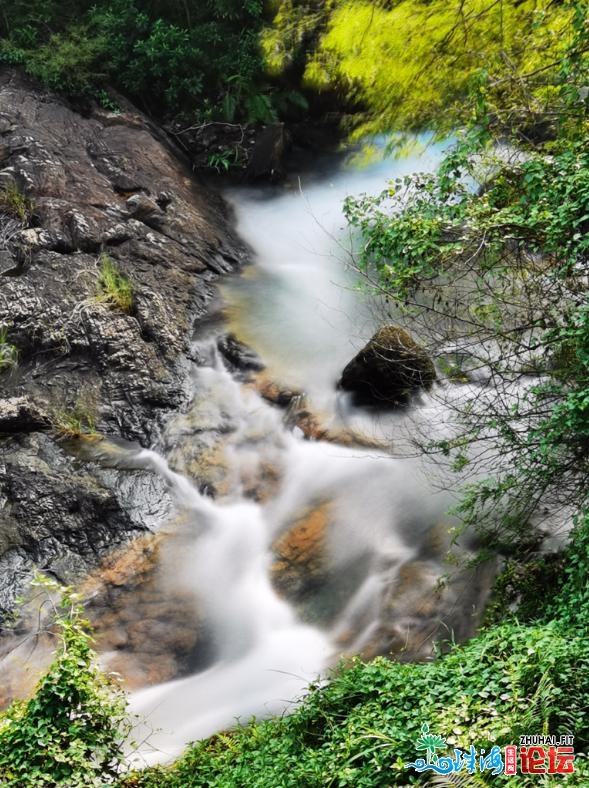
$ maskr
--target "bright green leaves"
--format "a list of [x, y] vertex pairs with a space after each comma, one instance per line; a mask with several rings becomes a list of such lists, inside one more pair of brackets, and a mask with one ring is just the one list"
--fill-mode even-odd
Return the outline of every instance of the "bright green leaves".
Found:
[[536, 111], [552, 102], [554, 90], [542, 71], [535, 83], [523, 85], [520, 77], [559, 61], [571, 38], [571, 10], [564, 4], [509, 0], [497, 3], [486, 0], [432, 0], [426, 3], [408, 0], [392, 3], [342, 0], [320, 3], [310, 1], [303, 3], [279, 3], [271, 28], [263, 33], [263, 49], [267, 65], [272, 74], [288, 71], [295, 63], [304, 73], [304, 86], [320, 92], [337, 90], [364, 113], [356, 121], [358, 136], [383, 130], [431, 127], [447, 130], [467, 118], [463, 101], [471, 88], [480, 95], [482, 107], [473, 107], [476, 122], [483, 120], [483, 111], [513, 122], [526, 111]]
[[361, 269], [367, 271], [374, 266], [392, 297], [402, 302], [425, 282], [442, 272], [445, 255], [461, 248], [462, 223], [465, 217], [464, 208], [465, 191], [459, 181], [455, 182], [451, 197], [446, 183], [429, 174], [422, 174], [398, 179], [376, 197], [347, 198], [344, 204], [344, 213], [349, 224], [359, 230], [362, 241], [358, 254], [358, 262]]
[[[0, 718], [0, 784], [14, 788], [38, 788], [46, 787], [81, 788], [87, 786], [104, 786], [112, 783], [118, 773], [122, 758], [122, 744], [129, 731], [125, 698], [94, 665], [94, 654], [90, 646], [91, 638], [81, 614], [78, 597], [66, 589], [56, 623], [61, 632], [61, 641], [55, 661], [41, 680], [32, 699], [25, 702], [16, 702]], [[57, 592], [57, 584], [39, 580], [53, 593]]]

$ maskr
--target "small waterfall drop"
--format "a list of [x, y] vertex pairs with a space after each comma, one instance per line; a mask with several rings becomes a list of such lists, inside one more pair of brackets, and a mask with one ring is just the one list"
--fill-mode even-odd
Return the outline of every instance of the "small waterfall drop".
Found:
[[139, 761], [161, 760], [177, 754], [185, 742], [209, 735], [241, 718], [244, 722], [252, 715], [264, 716], [284, 709], [286, 699], [297, 697], [325, 664], [331, 651], [328, 637], [317, 629], [300, 623], [291, 607], [277, 595], [269, 579], [270, 550], [269, 533], [260, 505], [246, 501], [217, 505], [202, 495], [182, 476], [172, 471], [164, 459], [155, 452], [143, 451], [136, 459], [151, 466], [168, 481], [178, 502], [189, 516], [195, 539], [184, 540], [183, 549], [173, 554], [173, 566], [166, 567], [173, 575], [172, 584], [191, 590], [205, 611], [215, 650], [215, 665], [202, 673], [134, 693], [131, 709], [157, 727], [149, 736], [148, 747], [138, 754]]
[[[444, 430], [445, 412], [429, 397], [408, 412], [380, 416], [357, 410], [334, 389], [341, 368], [370, 336], [380, 316], [371, 313], [341, 258], [347, 243], [340, 203], [347, 193], [375, 192], [384, 187], [386, 178], [434, 166], [441, 150], [435, 147], [419, 158], [381, 162], [366, 170], [342, 170], [290, 193], [265, 197], [243, 189], [231, 195], [237, 211], [240, 232], [256, 252], [256, 265], [222, 288], [230, 328], [266, 362], [265, 378], [293, 388], [289, 412], [263, 399], [254, 380], [230, 370], [217, 351], [220, 327], [208, 327], [196, 341], [195, 398], [188, 410], [171, 421], [165, 434], [166, 458], [150, 450], [135, 451], [136, 465], [153, 470], [166, 481], [179, 513], [167, 530], [158, 561], [158, 594], [180, 600], [183, 625], [207, 645], [194, 671], [132, 693], [131, 708], [144, 720], [134, 738], [145, 743], [129, 757], [136, 765], [171, 759], [187, 743], [252, 717], [284, 712], [343, 654], [389, 652], [427, 658], [440, 626], [460, 637], [469, 632], [475, 619], [463, 611], [479, 608], [486, 584], [474, 572], [438, 593], [438, 583], [448, 568], [443, 559], [449, 543], [446, 512], [453, 499], [433, 479], [432, 470], [411, 448], [412, 431], [420, 424], [430, 433]], [[316, 418], [335, 439], [306, 440], [295, 417]]]

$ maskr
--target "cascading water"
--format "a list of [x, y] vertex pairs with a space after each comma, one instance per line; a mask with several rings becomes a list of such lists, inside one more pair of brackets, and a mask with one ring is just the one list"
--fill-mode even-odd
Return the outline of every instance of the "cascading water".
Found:
[[205, 613], [208, 626], [212, 634], [215, 657], [214, 665], [201, 673], [138, 692], [133, 698], [133, 709], [158, 729], [149, 734], [147, 749], [137, 753], [140, 760], [158, 760], [175, 754], [187, 741], [207, 736], [237, 719], [283, 710], [284, 698], [295, 697], [326, 662], [330, 649], [328, 637], [318, 630], [300, 623], [291, 607], [274, 592], [269, 575], [270, 554], [269, 545], [270, 534], [261, 508], [257, 503], [242, 501], [219, 506], [204, 497], [181, 476], [173, 472], [159, 454], [143, 451], [137, 459], [153, 467], [168, 480], [183, 509], [190, 513], [191, 539], [183, 539], [183, 548], [179, 553], [174, 550], [164, 558], [164, 567], [173, 574], [173, 584], [191, 590]]
[[[256, 265], [222, 289], [232, 330], [263, 356], [270, 377], [303, 390], [328, 424], [356, 426], [376, 439], [371, 449], [303, 439], [298, 430], [287, 430], [283, 413], [233, 376], [219, 359], [214, 329], [199, 339], [197, 356], [205, 360], [195, 375], [196, 400], [193, 408], [168, 429], [169, 459], [178, 473], [154, 452], [144, 452], [137, 458], [167, 479], [183, 518], [169, 537], [159, 563], [163, 588], [190, 591], [208, 634], [210, 654], [208, 667], [193, 675], [141, 690], [132, 695], [132, 708], [148, 721], [142, 730], [149, 742], [133, 757], [141, 763], [171, 758], [189, 741], [252, 717], [285, 710], [342, 652], [377, 652], [389, 646], [413, 656], [425, 656], [440, 625], [465, 633], [472, 625], [463, 609], [477, 608], [484, 585], [466, 580], [436, 604], [431, 597], [444, 568], [442, 557], [447, 545], [444, 513], [452, 500], [432, 484], [426, 467], [416, 457], [392, 458], [389, 451], [391, 431], [400, 437], [418, 420], [443, 430], [443, 416], [433, 401], [425, 401], [414, 413], [380, 419], [355, 410], [335, 390], [335, 381], [344, 364], [371, 334], [378, 319], [354, 287], [354, 277], [341, 261], [346, 243], [340, 204], [347, 193], [379, 191], [387, 178], [434, 166], [440, 149], [429, 150], [427, 156], [398, 162], [384, 161], [366, 170], [343, 170], [291, 193], [265, 198], [254, 191], [233, 193], [241, 233], [256, 252]], [[301, 542], [313, 541], [321, 563], [317, 585], [286, 599], [278, 594], [274, 561], [285, 534], [298, 529]], [[186, 448], [195, 440], [202, 451], [213, 448], [201, 435], [212, 426], [215, 438], [222, 434], [224, 475], [214, 503], [187, 481], [195, 451]], [[268, 466], [273, 470], [273, 483], [251, 499], [251, 478], [262, 478]], [[324, 517], [317, 534], [303, 521]]]
[[[255, 264], [222, 288], [226, 322], [266, 363], [265, 379], [304, 393], [292, 398], [291, 413], [261, 398], [258, 385], [231, 371], [217, 350], [219, 335], [227, 329], [211, 322], [195, 340], [194, 402], [167, 425], [161, 453], [117, 446], [110, 461], [124, 468], [149, 468], [166, 481], [178, 514], [161, 528], [156, 565], [140, 604], [130, 591], [129, 611], [109, 610], [96, 627], [104, 664], [131, 678], [134, 653], [119, 667], [129, 641], [141, 651], [142, 665], [158, 662], [158, 670], [136, 682], [144, 687], [131, 694], [131, 708], [143, 719], [133, 738], [144, 743], [128, 757], [137, 765], [171, 759], [186, 743], [250, 718], [284, 711], [343, 653], [393, 653], [411, 658], [429, 658], [435, 637], [465, 637], [473, 628], [487, 588], [484, 572], [461, 572], [440, 593], [439, 580], [449, 570], [443, 559], [449, 545], [447, 510], [452, 501], [435, 468], [408, 449], [413, 432], [421, 426], [431, 435], [446, 431], [447, 411], [427, 396], [412, 410], [383, 417], [356, 409], [334, 387], [342, 368], [371, 335], [380, 318], [356, 287], [353, 271], [346, 267], [349, 245], [341, 208], [345, 195], [380, 191], [388, 178], [435, 167], [441, 149], [431, 147], [424, 154], [399, 161], [383, 160], [365, 169], [344, 168], [277, 195], [244, 190], [231, 193], [241, 233], [255, 252]], [[296, 418], [308, 407], [329, 439], [306, 440]], [[182, 661], [161, 660], [170, 636], [170, 618], [174, 619], [173, 643], [182, 645]], [[107, 463], [109, 448], [105, 442], [95, 458]]]
[[[343, 642], [348, 652], [360, 652], [386, 623], [387, 589], [392, 588], [401, 567], [410, 565], [422, 551], [432, 527], [448, 505], [447, 497], [430, 489], [415, 461], [394, 459], [380, 452], [305, 440], [285, 430], [280, 412], [233, 379], [217, 358], [215, 365], [201, 370], [199, 389], [210, 407], [214, 392], [219, 413], [230, 410], [234, 428], [229, 439], [230, 492], [215, 502], [203, 495], [181, 474], [173, 471], [158, 453], [143, 450], [135, 457], [137, 465], [154, 469], [166, 479], [184, 519], [169, 537], [159, 563], [166, 589], [191, 593], [205, 620], [213, 654], [211, 667], [194, 675], [142, 690], [132, 696], [132, 709], [149, 722], [136, 736], [149, 742], [135, 757], [147, 763], [168, 758], [179, 752], [187, 741], [204, 737], [235, 722], [284, 710], [337, 657]], [[314, 627], [302, 622], [290, 603], [279, 597], [271, 581], [272, 547], [292, 523], [294, 513], [307, 510], [326, 500], [331, 507], [323, 550], [329, 565], [321, 596], [329, 609]], [[282, 475], [274, 495], [263, 503], [243, 499], [242, 480], [265, 453], [275, 460], [278, 452]], [[414, 622], [400, 619], [398, 626], [411, 628]], [[339, 598], [331, 606], [324, 600], [331, 595]]]

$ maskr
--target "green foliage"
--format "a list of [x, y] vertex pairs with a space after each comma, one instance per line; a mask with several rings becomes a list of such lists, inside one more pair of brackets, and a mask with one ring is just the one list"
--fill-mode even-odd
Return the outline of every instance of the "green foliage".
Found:
[[[468, 527], [484, 528], [487, 545], [508, 554], [522, 547], [526, 553], [537, 548], [538, 536], [525, 525], [546, 499], [577, 509], [584, 505], [589, 478], [589, 314], [586, 295], [586, 274], [589, 257], [589, 155], [586, 143], [586, 110], [572, 89], [568, 56], [563, 58], [554, 82], [561, 108], [558, 138], [523, 154], [494, 139], [487, 104], [475, 93], [477, 123], [461, 134], [437, 173], [399, 179], [376, 197], [349, 198], [345, 205], [346, 217], [359, 236], [357, 259], [360, 272], [437, 347], [442, 365], [456, 379], [452, 358], [468, 359], [458, 371], [483, 370], [494, 385], [493, 398], [476, 389], [460, 409], [458, 434], [425, 447], [448, 456], [454, 469], [473, 472], [477, 481], [466, 488], [457, 510]], [[584, 48], [587, 32], [584, 28], [571, 46], [576, 51]], [[545, 375], [523, 383], [526, 377], [539, 371]]]
[[[222, 118], [223, 108], [233, 103], [234, 118], [259, 120], [259, 100], [266, 101], [262, 91], [263, 71], [257, 36], [262, 23], [262, 3], [257, 0], [241, 3], [231, 0], [171, 4], [150, 0], [107, 0], [58, 3], [53, 0], [35, 0], [31, 3], [13, 2], [0, 14], [0, 61], [22, 64], [26, 70], [51, 88], [73, 96], [88, 95], [103, 96], [105, 87], [113, 86], [124, 92], [151, 112], [167, 116], [183, 116], [189, 119]], [[258, 112], [251, 112], [257, 101]]]
[[218, 172], [227, 172], [239, 161], [239, 155], [237, 149], [233, 148], [223, 148], [222, 150], [214, 152], [208, 155], [207, 162], [208, 166]]
[[108, 255], [102, 254], [100, 258], [100, 269], [97, 287], [97, 298], [126, 313], [131, 313], [133, 306], [133, 293], [132, 286], [128, 279], [121, 273], [115, 264]]
[[18, 363], [18, 348], [8, 340], [8, 329], [5, 327], [0, 327], [0, 372], [15, 369]]
[[[423, 724], [450, 746], [486, 748], [516, 743], [520, 734], [574, 734], [577, 754], [589, 747], [589, 527], [589, 312], [586, 277], [589, 258], [589, 163], [585, 88], [588, 47], [585, 3], [481, 2], [316, 2], [274, 4], [274, 27], [263, 39], [264, 53], [273, 71], [297, 71], [318, 88], [338, 87], [368, 110], [366, 129], [417, 126], [434, 120], [438, 129], [470, 114], [473, 122], [436, 174], [398, 180], [375, 198], [348, 199], [344, 210], [358, 237], [358, 268], [409, 323], [425, 326], [451, 375], [468, 379], [473, 371], [487, 370], [493, 386], [479, 386], [461, 409], [457, 434], [429, 447], [449, 459], [456, 473], [479, 472], [457, 507], [467, 524], [485, 525], [486, 547], [510, 556], [489, 628], [434, 662], [414, 665], [381, 660], [343, 664], [326, 685], [317, 684], [290, 716], [249, 724], [192, 746], [175, 764], [121, 777], [118, 784], [130, 788], [302, 788], [382, 788], [421, 782], [404, 764], [415, 759]], [[167, 110], [201, 100], [200, 117], [261, 118], [273, 110], [257, 79], [259, 60], [255, 45], [261, 10], [257, 3], [164, 4], [162, 0], [81, 4], [74, 30], [69, 3], [16, 1], [4, 16], [2, 58], [30, 64], [50, 84], [77, 78], [81, 92], [97, 84], [88, 72], [99, 56], [128, 93]], [[92, 696], [101, 680], [93, 675], [82, 628], [69, 633], [65, 618], [63, 652], [33, 701], [12, 707], [0, 728], [0, 760], [5, 785], [93, 785], [115, 780], [118, 761], [121, 705], [104, 714], [106, 696]], [[547, 495], [578, 512], [570, 543], [562, 555], [540, 560], [536, 554], [540, 536], [525, 524]], [[497, 129], [535, 127], [549, 109], [550, 142], [521, 156], [492, 136]], [[108, 258], [101, 258], [100, 296], [131, 309], [131, 287]], [[588, 760], [579, 754], [569, 786], [589, 783]], [[514, 779], [480, 774], [475, 784], [512, 785]], [[537, 786], [537, 777], [518, 777], [518, 786]], [[505, 609], [523, 596], [517, 619]], [[474, 99], [467, 107], [457, 103], [470, 87]], [[73, 423], [73, 432], [85, 432], [81, 415]], [[222, 41], [228, 54], [212, 63]], [[226, 167], [222, 151], [210, 166]], [[529, 371], [540, 369], [544, 377], [529, 381]], [[244, 32], [244, 14], [251, 15], [253, 27]], [[66, 45], [78, 35], [80, 52]], [[483, 463], [490, 451], [493, 473]]]
[[[40, 680], [34, 696], [28, 701], [14, 703], [0, 718], [0, 785], [17, 788], [39, 788], [43, 786], [74, 788], [86, 786], [104, 786], [112, 783], [118, 773], [122, 758], [121, 743], [127, 732], [124, 697], [93, 664], [95, 656], [91, 648], [91, 638], [82, 615], [79, 597], [66, 589], [56, 616], [56, 624], [60, 632], [60, 644], [56, 658], [46, 675]], [[55, 584], [49, 584], [51, 593], [56, 591]]]
[[[393, 3], [358, 0], [332, 0], [324, 4], [311, 1], [278, 3], [272, 25], [262, 36], [263, 49], [270, 72], [277, 74], [294, 69], [303, 74], [303, 85], [316, 91], [337, 91], [364, 112], [354, 118], [357, 136], [384, 130], [431, 127], [446, 129], [465, 119], [465, 99], [470, 89], [488, 74], [483, 91], [497, 122], [511, 126], [524, 119], [526, 124], [553, 102], [554, 90], [546, 76], [552, 63], [559, 63], [571, 40], [573, 14], [567, 3], [508, 0], [493, 3], [486, 0], [401, 0]], [[521, 75], [536, 74], [538, 79], [522, 84]]]
[[[501, 746], [518, 743], [520, 734], [571, 734], [575, 736], [575, 774], [567, 777], [567, 785], [584, 786], [589, 778], [589, 765], [584, 754], [589, 743], [589, 512], [584, 512], [578, 519], [569, 547], [560, 560], [566, 567], [559, 590], [550, 595], [529, 589], [530, 623], [521, 623], [509, 615], [461, 646], [453, 646], [450, 652], [431, 664], [404, 664], [379, 658], [367, 664], [356, 659], [336, 671], [328, 684], [315, 686], [290, 716], [252, 723], [193, 745], [174, 765], [134, 773], [121, 781], [122, 788], [256, 788], [342, 787], [375, 788], [419, 784], [421, 779], [403, 766], [417, 757], [425, 722], [433, 735], [445, 737], [448, 750]], [[538, 776], [494, 776], [477, 772], [473, 785], [516, 785], [526, 788], [538, 785]]]
[[18, 220], [23, 224], [27, 224], [33, 211], [33, 205], [31, 200], [24, 196], [14, 184], [10, 184], [3, 186], [0, 190], [0, 214], [4, 213]]
[[[446, 738], [448, 748], [486, 747], [516, 743], [520, 734], [575, 732], [578, 752], [587, 746], [589, 685], [587, 640], [553, 622], [525, 626], [510, 621], [483, 634], [434, 663], [416, 665], [396, 663], [380, 658], [366, 664], [357, 659], [333, 676], [329, 684], [315, 688], [290, 716], [245, 726], [193, 746], [170, 768], [149, 769], [122, 781], [122, 785], [146, 788], [236, 788], [243, 785], [253, 788], [314, 786], [377, 788], [419, 783], [419, 779], [403, 764], [415, 760], [422, 724], [427, 720], [430, 730]], [[582, 786], [589, 776], [587, 764], [579, 757], [575, 777], [566, 784]], [[507, 785], [512, 778], [493, 777], [480, 775], [482, 784]], [[518, 786], [535, 786], [537, 777], [519, 777]]]
[[577, 517], [570, 541], [563, 556], [562, 589], [554, 598], [546, 602], [546, 617], [559, 620], [564, 631], [578, 632], [585, 638], [589, 637], [589, 509], [584, 508]]

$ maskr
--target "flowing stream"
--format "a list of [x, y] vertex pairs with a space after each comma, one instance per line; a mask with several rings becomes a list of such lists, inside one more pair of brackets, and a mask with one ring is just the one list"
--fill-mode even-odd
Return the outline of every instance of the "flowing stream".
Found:
[[[148, 740], [133, 757], [140, 762], [162, 761], [177, 754], [188, 741], [204, 737], [236, 722], [284, 711], [343, 653], [394, 653], [411, 658], [429, 658], [435, 637], [464, 637], [472, 630], [486, 585], [480, 578], [458, 577], [443, 594], [437, 592], [448, 544], [446, 511], [452, 500], [437, 482], [433, 469], [414, 456], [399, 456], [417, 422], [432, 430], [444, 430], [444, 414], [434, 400], [426, 397], [409, 413], [384, 417], [356, 410], [334, 387], [342, 368], [372, 334], [382, 315], [360, 291], [348, 263], [350, 244], [341, 210], [346, 194], [377, 193], [388, 178], [435, 167], [441, 148], [433, 147], [402, 160], [381, 160], [362, 169], [344, 165], [323, 177], [302, 178], [296, 187], [277, 193], [241, 190], [228, 195], [236, 209], [239, 231], [254, 251], [254, 264], [241, 276], [222, 286], [224, 316], [232, 331], [261, 356], [267, 366], [263, 378], [305, 393], [305, 403], [336, 439], [309, 441], [280, 408], [260, 397], [259, 388], [230, 371], [216, 348], [220, 327], [213, 323], [195, 337], [195, 355], [201, 362], [195, 374], [195, 400], [191, 409], [168, 427], [166, 460], [154, 452], [141, 452], [135, 459], [158, 472], [168, 483], [182, 517], [170, 530], [158, 562], [162, 589], [194, 596], [184, 625], [205, 632], [206, 654], [195, 673], [134, 692], [131, 708], [148, 721], [138, 736]], [[203, 454], [215, 458], [213, 481], [203, 482]], [[348, 441], [338, 440], [338, 431], [347, 430]], [[216, 500], [202, 493], [215, 486]]]
[[[129, 591], [111, 570], [103, 572], [116, 592], [116, 605], [94, 617], [104, 666], [119, 671], [132, 689], [131, 708], [143, 721], [133, 737], [142, 743], [129, 757], [135, 765], [170, 760], [189, 742], [255, 716], [261, 717], [287, 710], [345, 654], [394, 654], [401, 659], [429, 659], [436, 641], [466, 638], [473, 630], [488, 588], [489, 570], [451, 570], [445, 559], [450, 543], [448, 509], [452, 502], [441, 468], [416, 455], [411, 439], [417, 429], [431, 436], [448, 430], [448, 412], [435, 396], [424, 395], [410, 410], [386, 415], [355, 409], [335, 385], [342, 369], [387, 317], [385, 308], [363, 295], [350, 262], [350, 242], [341, 208], [346, 194], [379, 193], [388, 178], [436, 167], [442, 148], [433, 145], [401, 160], [381, 159], [362, 167], [343, 162], [329, 172], [303, 176], [289, 190], [236, 190], [228, 195], [236, 210], [239, 231], [253, 250], [253, 264], [241, 275], [223, 283], [220, 317], [202, 325], [194, 339], [194, 398], [188, 410], [169, 421], [158, 452], [119, 445], [100, 449], [115, 466], [148, 469], [163, 483], [176, 511], [160, 527], [156, 546], [147, 550], [149, 566]], [[267, 368], [247, 373], [231, 365], [220, 351], [220, 340], [229, 330], [261, 357]], [[290, 391], [288, 409], [277, 404], [283, 391]], [[467, 554], [470, 546], [464, 542], [454, 549]]]

